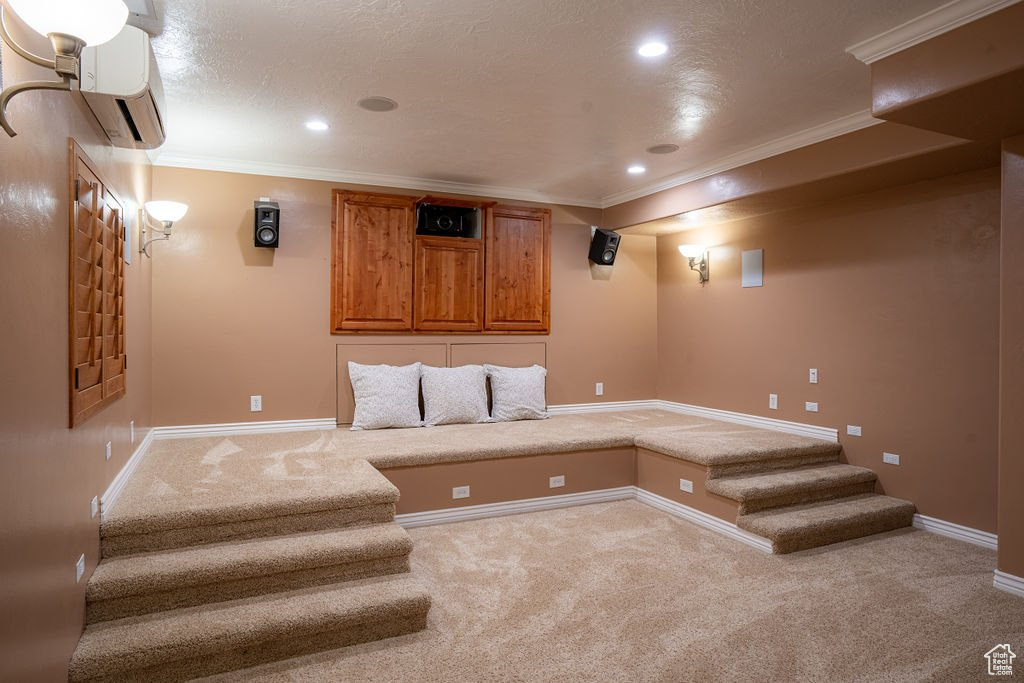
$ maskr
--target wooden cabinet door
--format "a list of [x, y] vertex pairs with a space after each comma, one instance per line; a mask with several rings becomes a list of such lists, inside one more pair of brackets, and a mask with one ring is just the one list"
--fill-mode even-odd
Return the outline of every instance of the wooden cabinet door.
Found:
[[415, 285], [416, 296], [414, 305], [415, 329], [425, 331], [481, 331], [483, 326], [484, 292], [483, 272], [484, 268], [483, 241], [478, 239], [416, 236]]
[[332, 270], [332, 331], [412, 331], [414, 199], [407, 197], [334, 191]]
[[485, 329], [491, 331], [515, 331], [548, 332], [550, 317], [550, 239], [551, 217], [550, 210], [516, 207], [497, 206], [487, 209], [486, 250], [486, 286]]

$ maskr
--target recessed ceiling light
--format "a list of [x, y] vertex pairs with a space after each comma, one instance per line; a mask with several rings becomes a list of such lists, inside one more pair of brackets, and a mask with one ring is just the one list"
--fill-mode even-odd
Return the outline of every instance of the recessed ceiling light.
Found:
[[394, 110], [398, 107], [398, 103], [391, 99], [379, 96], [373, 96], [362, 99], [357, 102], [358, 106], [369, 111], [378, 112], [386, 112]]
[[305, 123], [306, 128], [312, 131], [316, 131], [320, 132], [325, 131], [329, 129], [329, 125], [323, 121], [319, 120], [310, 120]]
[[662, 55], [666, 53], [668, 49], [667, 44], [657, 41], [650, 41], [641, 45], [638, 49], [638, 55], [645, 57], [654, 57]]
[[642, 174], [646, 172], [646, 168], [641, 165], [632, 165], [628, 167], [627, 172], [630, 174], [637, 175]]
[[669, 143], [667, 144], [660, 144], [649, 147], [646, 151], [652, 154], [669, 154], [679, 150], [679, 145]]

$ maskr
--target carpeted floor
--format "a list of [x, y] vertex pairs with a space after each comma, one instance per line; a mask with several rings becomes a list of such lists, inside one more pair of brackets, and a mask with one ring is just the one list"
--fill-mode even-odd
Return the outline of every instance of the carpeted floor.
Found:
[[991, 588], [995, 553], [925, 532], [906, 529], [815, 550], [781, 556], [764, 554], [633, 501], [625, 501], [411, 530], [413, 568], [434, 598], [427, 629], [415, 634], [276, 663], [208, 679], [217, 682], [358, 681], [988, 681], [983, 654], [996, 644], [1007, 643], [1024, 657], [1024, 600]]

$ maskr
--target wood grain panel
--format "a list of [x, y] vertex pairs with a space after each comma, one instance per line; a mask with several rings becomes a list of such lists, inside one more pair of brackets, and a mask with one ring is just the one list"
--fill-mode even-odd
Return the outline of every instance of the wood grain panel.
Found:
[[486, 282], [485, 329], [493, 331], [517, 331], [548, 332], [550, 323], [550, 238], [551, 210], [516, 207], [496, 206], [487, 209], [486, 248]]
[[484, 257], [482, 240], [461, 238], [416, 236], [415, 285], [416, 297], [414, 307], [415, 329], [430, 331], [481, 331], [483, 326], [484, 292]]

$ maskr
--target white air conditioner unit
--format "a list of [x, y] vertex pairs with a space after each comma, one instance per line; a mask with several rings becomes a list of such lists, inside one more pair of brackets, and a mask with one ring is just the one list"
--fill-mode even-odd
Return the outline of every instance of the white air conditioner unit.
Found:
[[165, 142], [166, 134], [162, 118], [163, 100], [162, 86], [149, 35], [141, 29], [126, 25], [114, 40], [94, 47], [86, 47], [82, 52], [80, 90], [108, 137], [115, 146], [139, 149], [153, 149]]

